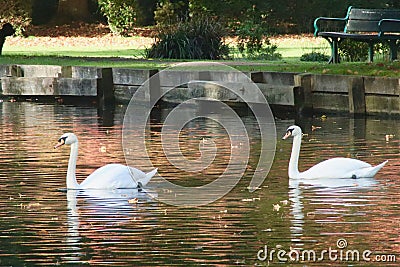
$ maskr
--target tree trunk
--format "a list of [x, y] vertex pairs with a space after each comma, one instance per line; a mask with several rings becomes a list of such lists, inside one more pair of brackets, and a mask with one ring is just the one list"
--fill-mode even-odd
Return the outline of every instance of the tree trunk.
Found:
[[137, 23], [138, 25], [143, 26], [154, 25], [154, 11], [156, 10], [157, 4], [157, 0], [137, 0], [137, 14], [138, 12]]
[[89, 11], [89, 7], [88, 0], [59, 0], [57, 13], [55, 17], [55, 20], [56, 24], [64, 24], [69, 23], [73, 21], [89, 21], [91, 16]]

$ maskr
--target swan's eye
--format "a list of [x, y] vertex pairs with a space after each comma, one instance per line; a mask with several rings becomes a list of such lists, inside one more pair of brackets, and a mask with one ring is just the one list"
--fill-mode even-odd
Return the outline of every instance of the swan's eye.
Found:
[[59, 138], [58, 142], [62, 142], [62, 140], [64, 144], [65, 143], [67, 138], [68, 137], [62, 137], [60, 138]]
[[292, 135], [294, 128], [291, 128], [287, 130], [288, 133], [289, 131]]

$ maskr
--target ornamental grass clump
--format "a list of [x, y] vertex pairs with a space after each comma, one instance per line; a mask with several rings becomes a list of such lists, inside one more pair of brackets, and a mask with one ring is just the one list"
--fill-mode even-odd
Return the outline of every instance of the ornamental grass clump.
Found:
[[146, 58], [188, 59], [222, 59], [227, 58], [229, 54], [229, 47], [224, 43], [225, 29], [216, 19], [203, 16], [190, 18], [173, 24], [163, 24], [159, 26], [155, 38], [155, 42], [150, 48], [146, 50]]

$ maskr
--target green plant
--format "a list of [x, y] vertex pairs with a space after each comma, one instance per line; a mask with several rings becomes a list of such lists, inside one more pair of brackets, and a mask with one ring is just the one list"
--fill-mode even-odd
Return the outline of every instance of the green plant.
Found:
[[352, 62], [359, 61], [365, 61], [368, 57], [368, 44], [363, 42], [359, 42], [349, 39], [345, 39], [340, 43], [339, 48], [339, 55], [341, 60], [344, 61]]
[[300, 58], [300, 61], [317, 62], [324, 62], [329, 60], [330, 58], [329, 56], [319, 52], [312, 52], [311, 53], [307, 53], [303, 54]]
[[[354, 62], [359, 61], [363, 61], [367, 60], [368, 56], [368, 44], [363, 42], [359, 42], [349, 39], [345, 39], [340, 43], [339, 48], [339, 55], [342, 61]], [[378, 43], [374, 45], [374, 53], [378, 55], [384, 55], [389, 53], [389, 46], [386, 44]]]
[[11, 23], [16, 32], [15, 35], [22, 35], [25, 30], [30, 24], [32, 20], [31, 18], [32, 2], [31, 0], [15, 0], [11, 1], [7, 0], [0, 0], [0, 23], [2, 24], [7, 23]]
[[167, 0], [168, 1], [163, 1], [157, 5], [156, 11], [154, 13], [154, 19], [157, 25], [160, 26], [165, 26], [169, 24], [175, 24], [179, 19], [177, 12], [176, 14], [177, 5]]
[[123, 36], [129, 36], [132, 32], [133, 29], [136, 24], [137, 15], [136, 10], [136, 0], [99, 0], [99, 6], [102, 13], [107, 19], [110, 28], [113, 33], [119, 34]]
[[246, 18], [237, 24], [236, 29], [236, 34], [238, 38], [238, 42], [237, 47], [242, 56], [251, 59], [259, 59], [274, 60], [281, 59], [282, 55], [276, 52], [277, 46], [270, 43], [268, 36], [268, 27], [263, 19], [265, 15], [264, 15], [256, 10], [254, 5], [253, 8], [249, 9], [246, 13]]
[[223, 38], [225, 35], [225, 28], [213, 18], [202, 16], [190, 18], [185, 21], [179, 22], [175, 24], [167, 24], [159, 26], [155, 38], [156, 40], [152, 47], [146, 51], [146, 57], [151, 58], [163, 58], [186, 59], [220, 59], [228, 57], [229, 51], [228, 46], [223, 42]]

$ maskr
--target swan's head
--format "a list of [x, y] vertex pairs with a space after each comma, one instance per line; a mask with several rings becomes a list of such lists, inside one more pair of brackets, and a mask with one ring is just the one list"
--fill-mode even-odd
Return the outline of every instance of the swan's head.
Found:
[[71, 133], [65, 133], [59, 138], [58, 143], [54, 146], [54, 150], [55, 149], [65, 144], [70, 145], [78, 142], [78, 140], [75, 134]]
[[285, 135], [284, 135], [282, 139], [286, 139], [291, 136], [294, 137], [300, 135], [300, 136], [302, 135], [302, 131], [300, 127], [295, 125], [293, 125], [289, 127], [288, 128]]

